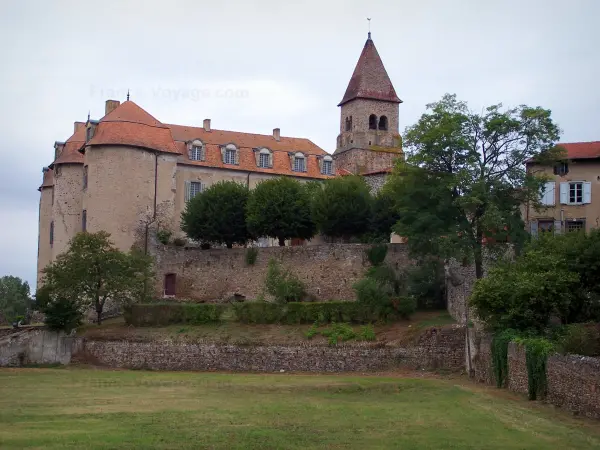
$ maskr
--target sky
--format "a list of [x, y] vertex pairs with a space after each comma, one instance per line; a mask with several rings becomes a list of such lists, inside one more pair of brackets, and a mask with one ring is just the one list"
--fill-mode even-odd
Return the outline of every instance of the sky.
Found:
[[65, 141], [73, 132], [73, 122], [101, 118], [107, 98], [124, 101], [129, 88], [132, 100], [162, 122], [198, 126], [209, 117], [213, 128], [267, 134], [279, 126], [282, 135], [308, 138], [327, 151], [333, 153], [339, 128], [339, 104], [367, 36], [367, 17], [371, 18], [372, 37], [400, 99], [400, 131], [416, 122], [427, 104], [440, 99], [444, 93], [454, 93], [476, 111], [490, 104], [541, 106], [552, 110], [553, 117], [563, 131], [562, 142], [600, 140], [600, 34], [597, 30], [600, 0], [505, 0], [498, 2], [475, 0], [342, 0], [287, 2], [269, 0], [207, 1], [104, 0], [100, 2], [4, 0], [0, 4], [0, 276], [11, 274], [27, 280], [34, 290], [36, 273], [39, 195], [43, 167], [52, 162], [54, 141]]

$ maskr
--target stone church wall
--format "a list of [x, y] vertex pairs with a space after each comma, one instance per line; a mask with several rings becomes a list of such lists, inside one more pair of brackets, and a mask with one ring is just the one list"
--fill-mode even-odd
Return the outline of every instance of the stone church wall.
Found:
[[[355, 300], [355, 293], [352, 287], [354, 283], [362, 278], [370, 265], [365, 254], [370, 245], [360, 244], [325, 244], [310, 246], [258, 248], [258, 255], [254, 265], [246, 265], [246, 248], [204, 250], [197, 248], [188, 248], [158, 245], [155, 250], [156, 291], [159, 297], [163, 295], [165, 274], [176, 274], [176, 298], [203, 301], [219, 301], [230, 298], [234, 294], [242, 295], [249, 299], [255, 299], [263, 293], [269, 259], [273, 258], [298, 277], [305, 285], [308, 293], [318, 300]], [[405, 244], [389, 244], [386, 262], [400, 273], [411, 264]]]

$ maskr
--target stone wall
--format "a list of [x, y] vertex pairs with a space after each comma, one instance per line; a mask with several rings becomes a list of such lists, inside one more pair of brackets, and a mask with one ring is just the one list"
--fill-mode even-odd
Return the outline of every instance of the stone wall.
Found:
[[77, 356], [79, 360], [116, 368], [167, 370], [179, 370], [263, 372], [277, 372], [281, 370], [297, 372], [363, 372], [387, 370], [397, 368], [462, 370], [464, 366], [464, 327], [434, 328], [427, 330], [411, 346], [401, 347], [370, 343], [350, 343], [332, 347], [309, 343], [293, 346], [246, 346], [209, 343], [177, 343], [170, 341], [155, 341], [143, 342], [86, 340], [82, 350]]
[[524, 394], [528, 394], [528, 376], [526, 362], [525, 348], [522, 346], [514, 343], [510, 343], [508, 349], [508, 389], [512, 391]]
[[480, 382], [492, 385], [495, 385], [494, 375], [493, 374], [493, 364], [491, 351], [492, 335], [487, 333], [480, 332], [475, 330], [471, 330], [472, 343], [471, 347], [472, 357], [472, 365], [475, 379]]
[[[311, 246], [259, 248], [255, 265], [246, 265], [246, 248], [206, 250], [159, 245], [154, 251], [157, 283], [156, 287], [157, 295], [163, 296], [165, 274], [176, 273], [176, 297], [201, 301], [216, 301], [226, 299], [235, 294], [240, 294], [249, 299], [255, 299], [263, 292], [268, 263], [271, 258], [278, 260], [304, 283], [309, 293], [319, 300], [352, 300], [356, 297], [352, 285], [362, 278], [369, 265], [365, 252], [371, 246], [362, 244], [326, 244]], [[386, 262], [399, 272], [410, 264], [406, 246], [402, 244], [389, 244]]]
[[72, 353], [78, 351], [82, 343], [82, 339], [69, 337], [63, 333], [59, 333], [40, 328], [30, 328], [21, 330], [0, 338], [0, 367], [15, 366], [20, 366], [30, 364], [70, 364]]

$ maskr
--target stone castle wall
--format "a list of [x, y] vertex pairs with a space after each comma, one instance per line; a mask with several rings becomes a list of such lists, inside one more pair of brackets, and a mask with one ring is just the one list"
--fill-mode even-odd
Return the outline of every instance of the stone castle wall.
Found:
[[[204, 301], [216, 301], [228, 299], [234, 294], [242, 295], [249, 299], [255, 299], [263, 293], [269, 260], [273, 258], [281, 263], [283, 267], [288, 269], [304, 283], [308, 293], [318, 300], [355, 300], [355, 293], [352, 287], [354, 283], [362, 278], [370, 265], [365, 254], [370, 245], [360, 244], [325, 244], [310, 246], [258, 248], [258, 255], [254, 265], [246, 265], [246, 248], [202, 250], [198, 248], [188, 248], [158, 245], [155, 251], [156, 290], [159, 297], [163, 294], [165, 274], [176, 274], [176, 297]], [[386, 262], [397, 271], [401, 272], [411, 264], [405, 244], [389, 244]]]

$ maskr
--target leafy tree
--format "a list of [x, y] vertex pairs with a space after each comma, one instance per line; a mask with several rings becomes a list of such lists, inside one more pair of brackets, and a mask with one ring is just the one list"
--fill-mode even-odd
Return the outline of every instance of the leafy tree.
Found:
[[428, 111], [405, 133], [404, 146], [408, 153], [407, 161], [398, 165], [388, 188], [394, 193], [400, 217], [394, 231], [407, 239], [412, 252], [448, 257], [468, 257], [474, 259], [477, 279], [483, 276], [483, 242], [490, 252], [501, 251], [506, 240], [518, 244], [525, 239], [524, 226], [518, 209], [526, 200], [538, 205], [543, 177], [525, 171], [525, 162], [532, 158], [545, 163], [559, 159], [562, 153], [553, 145], [559, 136], [559, 128], [552, 122], [550, 110], [525, 106], [503, 110], [501, 104], [488, 107], [480, 114], [469, 110], [466, 103], [458, 101], [455, 96], [446, 94], [440, 101], [427, 106]]
[[248, 228], [254, 236], [266, 236], [278, 239], [280, 246], [284, 246], [286, 239], [294, 238], [309, 239], [314, 236], [316, 229], [311, 217], [310, 202], [310, 193], [301, 183], [288, 177], [281, 177], [261, 182], [250, 194], [246, 211], [246, 220]]
[[113, 246], [108, 233], [101, 231], [96, 233], [79, 233], [71, 240], [69, 248], [66, 252], [58, 256], [56, 260], [44, 269], [43, 285], [47, 303], [71, 301], [76, 306], [82, 308], [93, 307], [97, 314], [97, 323], [101, 324], [101, 316], [107, 299], [121, 303], [131, 303], [142, 299], [147, 291], [147, 283], [150, 276], [151, 261], [149, 257], [137, 252], [124, 253]]
[[31, 304], [30, 291], [29, 284], [18, 277], [10, 276], [4, 276], [0, 278], [0, 313], [6, 321], [11, 322], [15, 321], [18, 316], [25, 316]]
[[400, 218], [397, 208], [396, 201], [393, 191], [383, 188], [373, 198], [372, 211], [370, 219], [369, 232], [372, 241], [385, 242], [389, 242], [392, 231], [394, 226]]
[[202, 242], [225, 244], [228, 248], [232, 248], [233, 244], [245, 244], [250, 238], [246, 224], [245, 213], [249, 192], [247, 186], [231, 181], [221, 181], [211, 186], [206, 190], [197, 195], [187, 203], [186, 208], [181, 217], [182, 229], [190, 238]]
[[372, 199], [367, 185], [361, 177], [352, 176], [330, 179], [325, 181], [322, 191], [314, 197], [312, 207], [313, 218], [321, 233], [327, 236], [348, 240], [352, 237], [361, 235], [368, 230], [370, 220]]
[[48, 302], [39, 310], [45, 314], [45, 324], [49, 329], [57, 331], [64, 331], [67, 333], [81, 325], [83, 318], [82, 308], [74, 302], [64, 297], [60, 297]]

